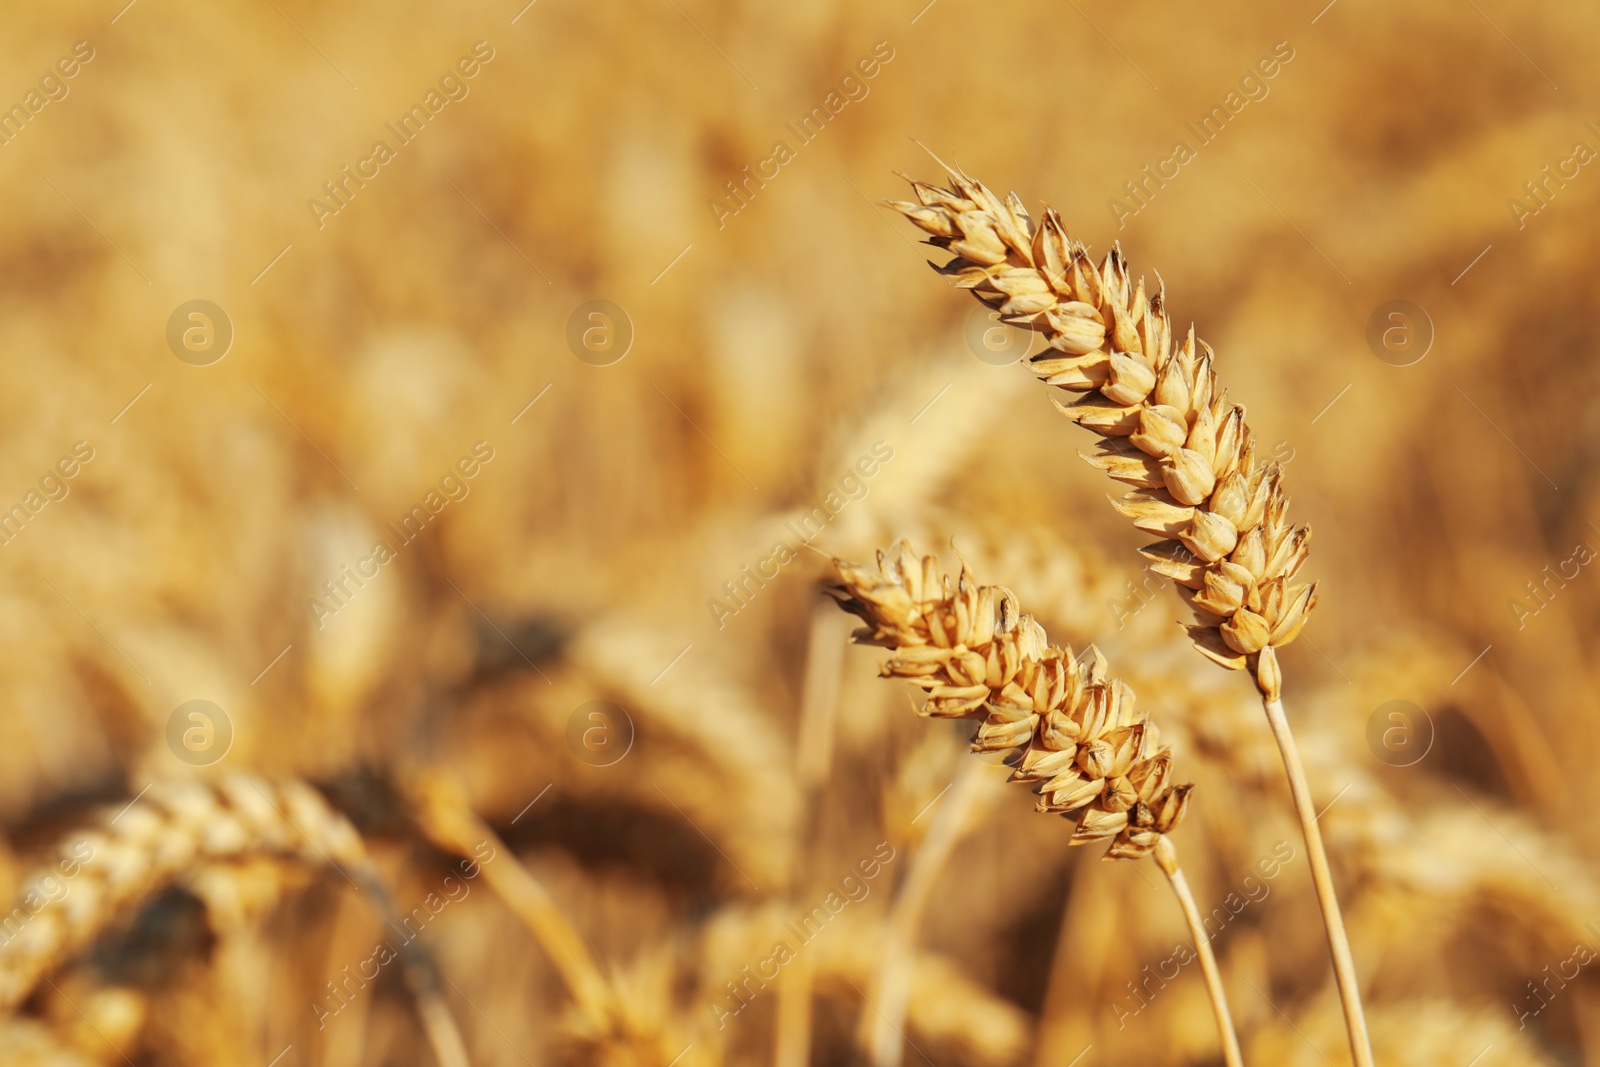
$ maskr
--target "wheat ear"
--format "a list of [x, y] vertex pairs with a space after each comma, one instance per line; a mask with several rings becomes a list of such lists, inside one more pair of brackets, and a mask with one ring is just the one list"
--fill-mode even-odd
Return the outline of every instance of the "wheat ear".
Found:
[[1218, 391], [1210, 348], [1190, 333], [1176, 346], [1161, 291], [1147, 296], [1144, 278], [1133, 281], [1118, 246], [1096, 268], [1052, 209], [1036, 224], [1013, 193], [1003, 201], [982, 184], [940, 162], [952, 180], [948, 190], [910, 179], [918, 202], [889, 202], [955, 258], [937, 269], [997, 311], [1004, 322], [1042, 333], [1050, 350], [1030, 359], [1030, 369], [1047, 384], [1086, 395], [1076, 403], [1057, 405], [1065, 416], [1103, 437], [1101, 452], [1085, 459], [1134, 489], [1112, 504], [1142, 530], [1167, 536], [1142, 550], [1156, 572], [1172, 579], [1197, 617], [1188, 632], [1200, 652], [1228, 669], [1251, 668], [1282, 757], [1307, 846], [1356, 1067], [1371, 1067], [1372, 1059], [1358, 983], [1305, 775], [1281, 702], [1281, 674], [1274, 651], [1297, 637], [1316, 601], [1316, 586], [1292, 584], [1307, 555], [1311, 528], [1290, 526], [1278, 464], [1258, 465], [1244, 410]]
[[[18, 910], [31, 916], [0, 944], [0, 1016], [13, 1011], [42, 979], [92, 942], [105, 926], [154, 892], [210, 865], [265, 855], [291, 857], [316, 866], [331, 866], [363, 891], [380, 919], [389, 924], [398, 919], [386, 882], [370, 858], [355, 827], [306, 784], [293, 780], [267, 782], [243, 773], [226, 775], [210, 782], [172, 781], [155, 783], [100, 827], [62, 843], [58, 864], [24, 885]], [[406, 945], [398, 950], [406, 980], [415, 998], [420, 1019], [441, 1067], [467, 1067], [465, 1047], [444, 1001], [432, 960], [416, 945]], [[65, 892], [57, 898], [40, 887], [65, 884]]]
[[1105, 658], [1091, 645], [1080, 662], [1068, 649], [1049, 646], [1042, 626], [1019, 611], [1016, 595], [1004, 587], [979, 585], [965, 563], [956, 581], [941, 573], [933, 556], [918, 557], [904, 540], [877, 556], [876, 568], [834, 560], [843, 585], [829, 591], [842, 606], [868, 624], [853, 635], [856, 642], [891, 649], [895, 654], [881, 666], [882, 676], [899, 678], [926, 691], [925, 717], [983, 719], [971, 746], [974, 752], [1007, 752], [1013, 780], [1040, 783], [1038, 811], [1080, 815], [1070, 844], [1112, 839], [1107, 859], [1136, 859], [1153, 852], [1177, 894], [1200, 957], [1228, 1067], [1240, 1067], [1242, 1059], [1215, 961], [1168, 837], [1186, 810], [1191, 786], [1174, 784], [1171, 752], [1146, 714], [1135, 710], [1135, 695], [1127, 683], [1109, 677]]

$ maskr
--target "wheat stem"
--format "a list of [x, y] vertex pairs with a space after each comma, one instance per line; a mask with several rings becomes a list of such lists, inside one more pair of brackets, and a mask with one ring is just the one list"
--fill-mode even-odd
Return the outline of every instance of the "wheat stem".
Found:
[[470, 1061], [462, 1038], [448, 1010], [441, 993], [435, 991], [418, 998], [418, 1012], [425, 1033], [440, 1067], [470, 1067]]
[[963, 762], [931, 822], [927, 833], [912, 859], [910, 870], [895, 900], [887, 923], [888, 933], [876, 979], [877, 1004], [863, 1013], [869, 1054], [874, 1067], [900, 1067], [905, 1047], [904, 1023], [910, 996], [917, 931], [939, 878], [943, 872], [971, 814], [995, 780], [988, 765], [975, 759]]
[[1307, 849], [1313, 879], [1325, 926], [1336, 978], [1345, 1016], [1354, 1067], [1372, 1067], [1373, 1061], [1359, 986], [1346, 932], [1317, 822], [1317, 816], [1299, 752], [1285, 715], [1281, 697], [1263, 694], [1263, 703], [1269, 724], [1280, 751]]
[[[819, 808], [831, 771], [835, 741], [838, 697], [846, 644], [840, 639], [847, 631], [842, 618], [825, 603], [815, 604], [810, 620], [797, 743], [796, 773], [802, 797], [798, 854], [804, 871], [811, 871], [817, 855], [820, 823]], [[773, 1067], [808, 1067], [811, 1057], [813, 970], [811, 955], [802, 952], [780, 973], [777, 1014], [774, 1030]], [[786, 897], [789, 908], [800, 908], [800, 879], [791, 875]]]
[[494, 856], [505, 855], [505, 862], [483, 862], [480, 869], [486, 883], [537, 940], [562, 978], [580, 1012], [599, 1027], [611, 1018], [609, 986], [584, 941], [542, 884], [522, 865], [506, 844], [469, 806], [458, 784], [442, 773], [423, 774], [416, 789], [418, 822], [426, 837], [443, 850], [473, 860], [478, 846], [487, 842]]
[[1189, 927], [1199, 960], [1219, 1032], [1227, 1067], [1242, 1067], [1243, 1061], [1221, 977], [1200, 913], [1186, 879], [1177, 861], [1176, 850], [1169, 837], [1164, 836], [1154, 850], [1155, 862], [1167, 876]]

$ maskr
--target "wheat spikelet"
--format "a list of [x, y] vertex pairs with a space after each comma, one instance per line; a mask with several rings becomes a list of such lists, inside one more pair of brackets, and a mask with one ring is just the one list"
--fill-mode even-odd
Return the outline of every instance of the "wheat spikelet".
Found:
[[49, 900], [41, 884], [53, 873], [42, 872], [22, 887], [20, 909], [30, 916], [0, 947], [0, 1010], [11, 1011], [43, 976], [88, 944], [113, 917], [198, 864], [266, 853], [294, 855], [316, 864], [331, 863], [360, 872], [368, 866], [358, 835], [345, 819], [335, 814], [307, 787], [296, 782], [273, 785], [243, 776], [231, 776], [211, 785], [188, 782], [159, 783], [96, 830], [87, 831], [62, 847], [59, 864], [69, 889], [58, 903], [45, 905], [34, 913], [29, 900]]
[[[1167, 538], [1143, 549], [1157, 572], [1178, 582], [1197, 618], [1189, 631], [1199, 651], [1230, 669], [1244, 668], [1266, 647], [1280, 647], [1294, 640], [1316, 602], [1315, 586], [1292, 583], [1307, 556], [1310, 528], [1289, 525], [1278, 464], [1258, 465], [1244, 409], [1218, 390], [1210, 347], [1190, 334], [1176, 344], [1162, 293], [1147, 294], [1144, 278], [1133, 279], [1118, 246], [1095, 268], [1084, 246], [1069, 238], [1057, 212], [1048, 209], [1037, 225], [1013, 193], [1003, 201], [981, 184], [949, 166], [949, 191], [910, 179], [918, 202], [888, 202], [932, 237], [930, 243], [956, 254], [939, 271], [998, 311], [1003, 322], [1041, 332], [1051, 349], [1030, 359], [1031, 370], [1046, 384], [1085, 396], [1073, 404], [1059, 404], [1063, 415], [1103, 437], [1102, 450], [1087, 461], [1133, 489], [1113, 505], [1141, 529]], [[1275, 658], [1267, 657], [1258, 670], [1274, 689]]]

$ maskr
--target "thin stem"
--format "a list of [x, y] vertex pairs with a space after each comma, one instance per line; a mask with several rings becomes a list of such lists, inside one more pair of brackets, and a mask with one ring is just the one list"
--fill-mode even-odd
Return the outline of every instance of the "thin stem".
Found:
[[1306, 845], [1313, 879], [1325, 926], [1337, 983], [1344, 1011], [1354, 1067], [1373, 1067], [1373, 1059], [1357, 978], [1341, 913], [1317, 822], [1317, 815], [1296, 743], [1288, 725], [1281, 699], [1274, 695], [1271, 699], [1264, 696], [1263, 703], [1269, 723], [1280, 750]]
[[[812, 871], [818, 853], [821, 823], [820, 806], [829, 798], [826, 789], [832, 766], [839, 689], [851, 620], [824, 600], [814, 606], [810, 621], [797, 748], [797, 777], [800, 784], [802, 817], [797, 851], [800, 872]], [[780, 974], [772, 1064], [776, 1067], [808, 1067], [811, 1058], [812, 1034], [813, 968], [811, 954], [800, 953]], [[803, 879], [797, 874], [787, 886], [787, 905], [791, 911], [799, 910]]]
[[[424, 775], [418, 785], [418, 822], [426, 837], [443, 850], [476, 862], [489, 888], [499, 897], [541, 945], [565, 983], [580, 1011], [597, 1026], [605, 1025], [610, 1017], [610, 989], [583, 939], [542, 884], [519, 861], [502, 839], [470, 808], [457, 782], [437, 772]], [[486, 845], [491, 849], [486, 860], [479, 850]]]
[[419, 1013], [424, 1030], [440, 1067], [469, 1067], [470, 1063], [464, 1043], [439, 991], [434, 991], [418, 999]]
[[1175, 849], [1169, 837], [1163, 835], [1154, 854], [1155, 861], [1167, 876], [1185, 917], [1201, 966], [1217, 1025], [1227, 1067], [1242, 1067], [1243, 1060], [1218, 967], [1196, 903], [1183, 873], [1177, 862]]
[[935, 887], [973, 812], [1000, 782], [990, 766], [980, 761], [963, 759], [948, 793], [938, 804], [927, 833], [913, 857], [909, 871], [892, 905], [875, 986], [878, 1004], [866, 1007], [862, 1019], [866, 1048], [874, 1067], [900, 1067], [905, 1043], [904, 1022], [910, 999], [917, 931]]

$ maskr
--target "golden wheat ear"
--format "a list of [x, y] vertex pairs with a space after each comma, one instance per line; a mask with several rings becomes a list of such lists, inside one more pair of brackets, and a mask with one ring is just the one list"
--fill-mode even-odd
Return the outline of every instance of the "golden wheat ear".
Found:
[[918, 557], [904, 539], [878, 555], [875, 568], [834, 560], [843, 584], [830, 591], [842, 607], [868, 624], [855, 635], [857, 642], [888, 648], [892, 654], [880, 671], [925, 690], [928, 699], [920, 711], [924, 716], [981, 720], [971, 748], [978, 753], [1006, 753], [1012, 780], [1036, 784], [1039, 812], [1077, 815], [1071, 845], [1110, 840], [1105, 859], [1133, 860], [1152, 854], [1178, 897], [1199, 955], [1229, 1067], [1242, 1063], [1219, 972], [1169, 835], [1185, 814], [1192, 786], [1174, 782], [1171, 752], [1125, 682], [1110, 677], [1105, 657], [1092, 645], [1081, 657], [1049, 643], [1041, 626], [1020, 611], [1016, 595], [1002, 587], [979, 584], [965, 563], [956, 579], [940, 571], [934, 556]]
[[1157, 572], [1174, 580], [1195, 619], [1187, 630], [1199, 652], [1228, 669], [1250, 668], [1283, 759], [1316, 885], [1356, 1067], [1373, 1067], [1358, 982], [1305, 774], [1281, 701], [1282, 676], [1275, 652], [1298, 636], [1316, 602], [1316, 586], [1294, 582], [1309, 553], [1310, 528], [1290, 525], [1278, 464], [1258, 464], [1243, 406], [1230, 403], [1217, 384], [1213, 352], [1189, 330], [1182, 343], [1175, 341], [1163, 291], [1148, 293], [1143, 277], [1134, 280], [1118, 245], [1096, 267], [1053, 209], [1035, 222], [1014, 193], [1001, 200], [980, 182], [935, 158], [950, 177], [948, 190], [909, 178], [916, 201], [886, 202], [929, 235], [929, 243], [954, 255], [937, 271], [971, 292], [1006, 323], [1037, 331], [1050, 347], [1028, 363], [1044, 383], [1080, 397], [1057, 406], [1067, 418], [1101, 437], [1101, 451], [1085, 459], [1131, 489], [1111, 504], [1140, 529], [1163, 537], [1143, 550]]
[[[1076, 396], [1072, 403], [1056, 402], [1064, 416], [1102, 437], [1101, 451], [1084, 459], [1130, 489], [1112, 505], [1139, 528], [1163, 538], [1144, 549], [1158, 571], [1181, 585], [1196, 619], [1189, 632], [1199, 651], [1230, 670], [1258, 665], [1260, 650], [1292, 642], [1315, 604], [1315, 587], [1293, 582], [1308, 554], [1309, 528], [1290, 525], [1278, 465], [1258, 465], [1244, 409], [1218, 389], [1211, 349], [1190, 332], [1176, 341], [1161, 290], [1148, 295], [1144, 277], [1134, 279], [1118, 246], [1095, 266], [1052, 208], [1036, 223], [1013, 193], [1003, 200], [977, 181], [941, 162], [951, 179], [948, 190], [908, 178], [917, 201], [887, 201], [954, 257], [937, 270], [997, 312], [1003, 322], [1039, 332], [1050, 348], [1029, 361], [1030, 369], [1046, 384]], [[1272, 680], [1257, 669], [1264, 690]]]
[[[106, 926], [163, 888], [213, 866], [266, 856], [298, 860], [314, 867], [331, 867], [362, 889], [380, 920], [389, 925], [399, 918], [385, 879], [372, 861], [356, 828], [307, 784], [294, 780], [268, 781], [237, 772], [209, 781], [165, 781], [154, 783], [121, 810], [106, 817], [97, 829], [75, 834], [60, 845], [55, 862], [24, 885], [21, 895], [29, 919], [0, 940], [0, 1016], [13, 1012], [39, 983], [74, 955], [88, 947]], [[466, 1049], [446, 1006], [433, 962], [418, 944], [401, 947], [399, 958], [426, 1034], [442, 1067], [466, 1067]], [[39, 892], [36, 885], [66, 884], [61, 895]]]

